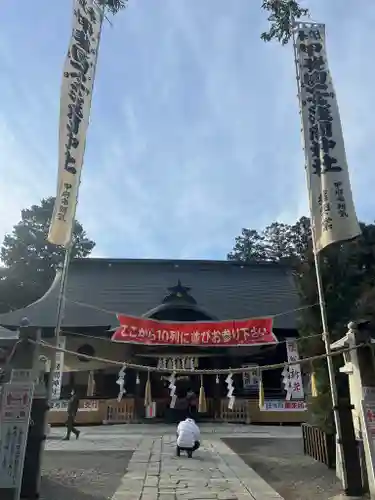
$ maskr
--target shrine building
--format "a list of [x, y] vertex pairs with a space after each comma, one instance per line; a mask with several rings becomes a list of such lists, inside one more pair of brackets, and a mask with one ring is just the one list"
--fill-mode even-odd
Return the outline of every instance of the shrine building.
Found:
[[[171, 370], [191, 368], [191, 374], [176, 377], [177, 397], [182, 399], [188, 391], [198, 394], [202, 380], [208, 407], [199, 419], [244, 422], [295, 423], [305, 421], [305, 407], [302, 377], [297, 391], [286, 391], [281, 368], [264, 371], [262, 377], [264, 401], [260, 402], [258, 366], [280, 363], [288, 360], [288, 346], [298, 350], [296, 346], [299, 299], [291, 268], [282, 264], [266, 263], [246, 264], [230, 261], [221, 261], [87, 258], [74, 260], [70, 265], [66, 293], [66, 302], [61, 334], [62, 347], [77, 354], [58, 354], [60, 372], [55, 374], [54, 401], [50, 416], [50, 423], [65, 423], [66, 401], [73, 386], [77, 389], [81, 399], [78, 423], [109, 423], [141, 421], [145, 418], [167, 421], [173, 420], [167, 376], [160, 373], [151, 372], [150, 379], [153, 409], [146, 412], [144, 403], [147, 371], [125, 370], [124, 388], [126, 392], [121, 401], [117, 401], [119, 390], [118, 379], [121, 366], [109, 362], [132, 363], [149, 367], [163, 367]], [[249, 318], [273, 318], [273, 341], [252, 344], [228, 342], [224, 335], [216, 346], [213, 339], [197, 338], [194, 342], [163, 339], [163, 343], [153, 342], [146, 335], [115, 342], [111, 340], [115, 331], [119, 331], [119, 313], [144, 324], [156, 319], [161, 326], [185, 322], [188, 326], [204, 324], [221, 325], [223, 321], [235, 322]], [[0, 326], [10, 330], [16, 330], [26, 316], [32, 326], [40, 328], [44, 341], [53, 343], [61, 275], [59, 270], [55, 280], [44, 296], [25, 308], [0, 315]], [[194, 374], [194, 369], [245, 368], [246, 372], [233, 376], [235, 402], [233, 410], [228, 409], [227, 387], [224, 376], [204, 375], [203, 379]], [[82, 355], [96, 356], [108, 361], [87, 360]], [[49, 357], [52, 351], [43, 349], [42, 354]]]

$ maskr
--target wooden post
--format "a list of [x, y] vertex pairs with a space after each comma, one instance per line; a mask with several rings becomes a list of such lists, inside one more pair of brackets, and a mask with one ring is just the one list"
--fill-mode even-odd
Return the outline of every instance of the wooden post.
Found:
[[[10, 364], [5, 373], [3, 382], [11, 380], [12, 370], [21, 370], [30, 375], [25, 382], [35, 381], [36, 385], [32, 404], [30, 421], [26, 435], [27, 442], [25, 444], [26, 447], [24, 463], [20, 463], [21, 473], [18, 487], [12, 488], [3, 488], [0, 483], [0, 496], [1, 500], [18, 500], [20, 492], [22, 497], [33, 498], [38, 498], [41, 472], [40, 467], [40, 459], [43, 442], [45, 438], [44, 425], [44, 415], [48, 408], [46, 402], [46, 390], [43, 395], [37, 383], [39, 379], [38, 375], [39, 345], [31, 343], [30, 340], [37, 341], [41, 335], [41, 331], [34, 328], [28, 327], [28, 320], [23, 320], [24, 326], [20, 327], [19, 332], [20, 343], [18, 344]], [[17, 381], [22, 382], [19, 378]]]
[[[340, 372], [348, 375], [349, 379], [350, 402], [345, 402], [340, 398], [339, 410], [342, 423], [345, 428], [345, 432], [343, 435], [343, 447], [347, 454], [346, 461], [348, 465], [346, 472], [348, 484], [353, 485], [358, 491], [357, 495], [361, 495], [363, 491], [367, 489], [367, 474], [369, 477], [370, 491], [374, 491], [375, 482], [372, 487], [370, 481], [374, 471], [371, 471], [371, 455], [369, 441], [363, 434], [366, 428], [361, 407], [363, 400], [363, 380], [361, 375], [360, 360], [363, 355], [361, 351], [366, 348], [354, 349], [355, 346], [361, 343], [359, 332], [355, 323], [350, 323], [348, 332], [346, 336], [332, 344], [331, 350], [349, 347], [353, 347], [353, 350], [344, 354], [345, 365], [340, 368]], [[336, 463], [340, 462], [340, 448], [336, 445]], [[363, 374], [366, 367], [362, 366]]]
[[[360, 423], [360, 432], [359, 439], [360, 447], [363, 451], [365, 464], [361, 463], [364, 474], [364, 483], [370, 492], [371, 498], [375, 498], [375, 453], [373, 437], [366, 421], [365, 415], [366, 391], [371, 391], [375, 395], [375, 366], [373, 349], [369, 346], [365, 346], [358, 349], [351, 351], [350, 356], [352, 372], [351, 396], [354, 398], [355, 412]], [[371, 343], [371, 332], [367, 324], [349, 323], [348, 344], [354, 346], [369, 342]]]

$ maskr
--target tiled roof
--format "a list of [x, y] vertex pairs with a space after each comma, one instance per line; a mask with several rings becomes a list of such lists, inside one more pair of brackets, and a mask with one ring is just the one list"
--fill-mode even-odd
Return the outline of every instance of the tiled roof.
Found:
[[0, 342], [3, 341], [13, 341], [18, 340], [19, 336], [18, 332], [16, 331], [9, 330], [0, 326]]
[[[299, 300], [291, 269], [282, 265], [264, 263], [260, 264], [244, 264], [228, 261], [168, 260], [98, 259], [77, 259], [70, 264], [66, 296], [67, 298], [63, 326], [67, 327], [114, 326], [118, 324], [114, 313], [118, 312], [135, 316], [141, 316], [151, 309], [159, 305], [167, 293], [167, 288], [176, 284], [179, 279], [182, 284], [191, 288], [190, 294], [196, 299], [198, 306], [219, 319], [236, 319], [274, 315], [290, 311], [275, 318], [275, 328], [286, 329], [297, 329], [296, 314], [291, 311], [298, 307]], [[56, 321], [56, 312], [60, 281], [60, 274], [58, 274], [50, 290], [38, 301], [23, 309], [0, 315], [0, 324], [4, 326], [17, 326], [23, 317], [28, 317], [32, 326], [53, 327]]]

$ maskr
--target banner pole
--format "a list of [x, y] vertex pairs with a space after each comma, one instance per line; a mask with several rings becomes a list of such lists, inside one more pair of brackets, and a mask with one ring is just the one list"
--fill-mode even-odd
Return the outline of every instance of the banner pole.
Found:
[[[310, 222], [313, 250], [318, 296], [323, 331], [322, 338], [324, 342], [326, 355], [328, 372], [336, 432], [336, 440], [339, 448], [340, 456], [341, 478], [343, 489], [347, 491], [348, 483], [347, 470], [345, 460], [342, 430], [338, 405], [339, 403], [333, 362], [331, 354], [330, 337], [324, 293], [323, 282], [321, 273], [320, 258], [316, 248], [315, 230], [313, 218], [313, 213], [311, 197], [309, 195]], [[296, 32], [297, 22], [296, 24], [292, 18], [291, 23], [293, 47], [298, 99], [302, 110], [301, 91], [300, 87], [301, 83], [298, 67], [297, 59]], [[308, 169], [307, 156], [306, 158], [305, 169], [307, 182], [308, 194], [311, 190]], [[301, 123], [303, 128], [302, 113], [300, 110], [301, 118]]]
[[[65, 251], [64, 262], [61, 277], [57, 309], [56, 322], [54, 333], [55, 346], [58, 347], [60, 340], [60, 332], [64, 314], [65, 306], [65, 294], [67, 282], [69, 265], [73, 246], [72, 237], [68, 246]], [[51, 359], [50, 367], [50, 371], [48, 379], [47, 398], [49, 405], [52, 399], [54, 373], [56, 369], [56, 353]]]
[[[68, 276], [68, 272], [73, 246], [73, 240], [74, 226], [78, 202], [78, 190], [77, 188], [76, 198], [72, 215], [70, 234], [70, 238], [65, 250], [65, 255], [61, 277], [56, 320], [56, 325], [54, 333], [55, 343], [56, 347], [58, 347], [60, 340], [60, 332], [65, 309], [65, 293]], [[52, 356], [50, 367], [50, 372], [48, 380], [47, 393], [48, 403], [50, 403], [52, 399], [53, 385], [53, 375], [56, 369], [56, 356]], [[102, 7], [98, 6], [101, 18], [99, 23], [101, 23], [98, 35], [98, 41], [97, 46], [99, 51], [102, 29], [102, 22], [105, 16], [105, 6], [103, 3]], [[77, 94], [73, 110], [73, 114], [76, 115], [79, 102], [81, 96], [79, 92]], [[93, 80], [91, 94], [93, 94], [96, 69], [96, 61], [95, 64], [93, 74]], [[86, 140], [85, 138], [82, 160], [82, 164], [86, 145]], [[79, 77], [82, 84], [83, 76], [83, 72], [81, 72]], [[74, 7], [74, 0], [73, 1], [73, 9]]]

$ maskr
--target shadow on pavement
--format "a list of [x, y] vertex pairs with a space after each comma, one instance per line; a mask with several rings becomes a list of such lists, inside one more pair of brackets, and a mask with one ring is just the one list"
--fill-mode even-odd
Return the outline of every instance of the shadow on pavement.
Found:
[[41, 499], [46, 500], [106, 500], [112, 497], [119, 486], [128, 466], [133, 451], [127, 450], [122, 450], [114, 452], [99, 450], [95, 452], [83, 452], [55, 450], [45, 452], [42, 468]]
[[72, 486], [68, 486], [47, 478], [42, 478], [41, 487], [41, 494], [38, 500], [107, 500], [108, 498], [101, 495], [95, 495], [88, 493], [83, 492], [76, 488]]
[[333, 471], [310, 457], [304, 455], [303, 450], [302, 440], [298, 439], [278, 438], [235, 438], [224, 438], [223, 441], [249, 466], [268, 483], [286, 500], [325, 500], [341, 493], [341, 486]]

